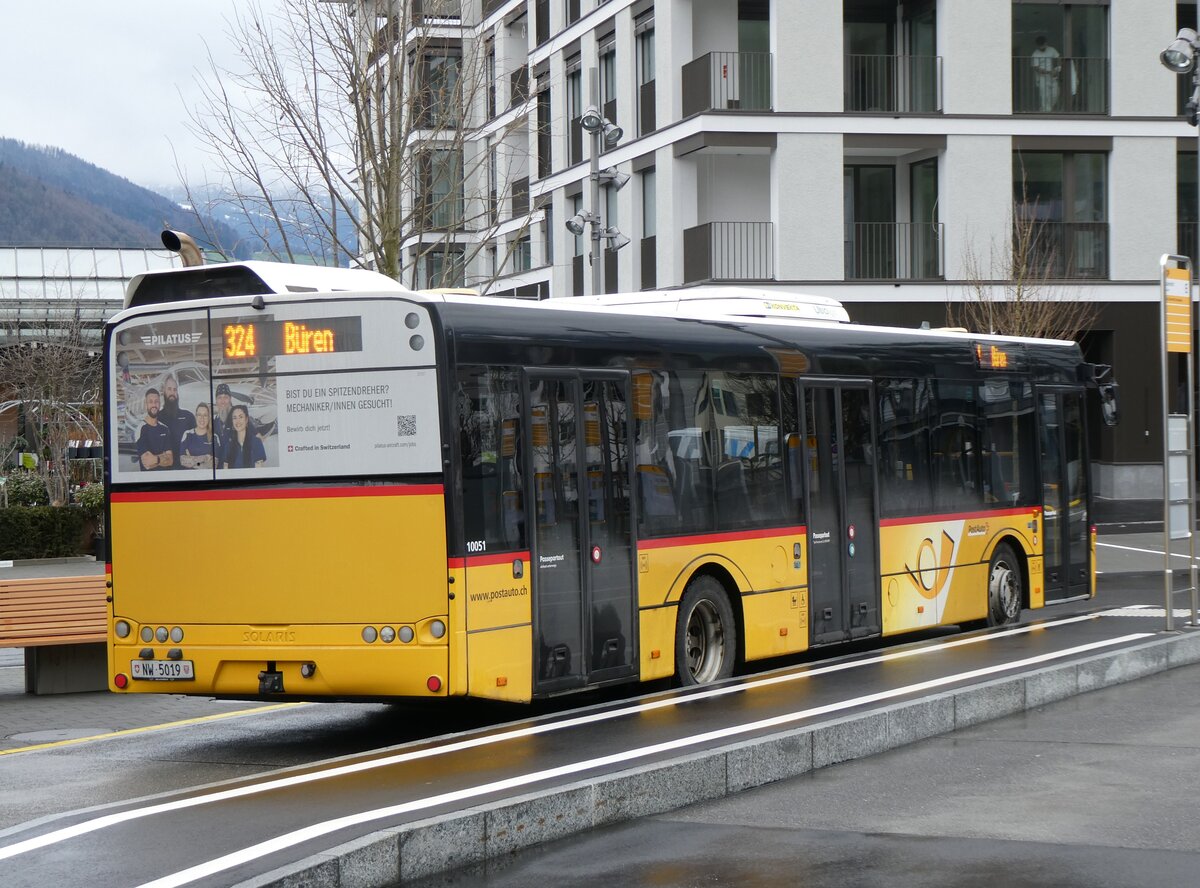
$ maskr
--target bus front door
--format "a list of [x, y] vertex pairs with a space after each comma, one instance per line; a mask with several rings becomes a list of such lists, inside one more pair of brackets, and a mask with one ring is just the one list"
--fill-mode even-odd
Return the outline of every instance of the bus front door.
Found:
[[1090, 524], [1083, 413], [1083, 393], [1077, 390], [1049, 390], [1042, 388], [1038, 394], [1038, 416], [1040, 427], [1044, 539], [1044, 588], [1046, 603], [1085, 596], [1090, 592]]
[[547, 693], [633, 676], [636, 672], [636, 618], [629, 457], [628, 374], [608, 371], [525, 371], [530, 439], [527, 502], [534, 502], [536, 515], [531, 540], [534, 634], [534, 693]]
[[881, 634], [877, 556], [877, 542], [871, 399], [868, 385], [808, 386], [803, 394], [805, 423], [809, 529], [809, 564], [811, 644], [820, 645]]

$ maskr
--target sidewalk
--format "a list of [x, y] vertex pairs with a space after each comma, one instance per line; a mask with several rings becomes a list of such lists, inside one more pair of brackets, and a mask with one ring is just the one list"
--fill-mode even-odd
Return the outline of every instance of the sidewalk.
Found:
[[[216, 701], [210, 698], [175, 695], [116, 695], [106, 691], [44, 696], [25, 694], [24, 653], [22, 649], [0, 648], [0, 752], [35, 745], [65, 741], [270, 705], [243, 701]], [[106, 565], [90, 557], [15, 562], [11, 567], [0, 567], [0, 579], [18, 579], [44, 577], [103, 575]]]

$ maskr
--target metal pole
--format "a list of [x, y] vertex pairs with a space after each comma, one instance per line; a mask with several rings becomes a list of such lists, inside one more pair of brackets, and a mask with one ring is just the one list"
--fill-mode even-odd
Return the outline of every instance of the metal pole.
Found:
[[1169, 431], [1168, 427], [1169, 407], [1168, 389], [1169, 385], [1169, 353], [1167, 349], [1166, 306], [1166, 269], [1170, 260], [1164, 255], [1161, 265], [1160, 324], [1161, 350], [1160, 362], [1161, 376], [1163, 512], [1165, 623], [1166, 632], [1173, 631], [1173, 617], [1170, 526], [1169, 446]]
[[[1187, 355], [1188, 371], [1188, 393], [1187, 397], [1189, 438], [1188, 492], [1189, 500], [1189, 579], [1191, 591], [1191, 623], [1193, 627], [1199, 625], [1198, 614], [1200, 602], [1198, 598], [1196, 553], [1195, 549], [1196, 521], [1195, 491], [1196, 481], [1196, 445], [1195, 363], [1196, 357], [1190, 348]], [[1200, 265], [1200, 127], [1197, 127], [1197, 243], [1192, 245], [1195, 249], [1188, 271], [1189, 301], [1189, 319], [1193, 319], [1192, 300], [1192, 276]], [[1200, 90], [1200, 72], [1194, 69], [1192, 74], [1193, 98]], [[1200, 26], [1200, 0], [1197, 0], [1197, 22]], [[1189, 336], [1195, 328], [1193, 320]]]
[[[600, 206], [600, 198], [599, 157], [603, 130], [602, 126], [591, 134], [590, 183], [590, 196], [592, 217], [591, 226], [592, 249], [591, 254], [593, 295], [604, 293], [603, 272], [603, 258], [601, 250], [602, 231], [604, 227], [604, 221]], [[590, 104], [599, 110], [599, 96], [597, 70], [594, 66], [589, 71], [589, 86]]]

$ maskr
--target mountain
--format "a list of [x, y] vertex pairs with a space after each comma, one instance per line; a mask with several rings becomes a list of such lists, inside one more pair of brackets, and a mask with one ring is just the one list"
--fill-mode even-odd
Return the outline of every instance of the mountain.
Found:
[[[200, 227], [191, 212], [162, 196], [57, 148], [31, 145], [0, 136], [0, 244], [26, 246], [126, 246], [161, 247], [160, 232], [166, 226], [195, 234]], [[237, 243], [238, 237], [232, 228], [215, 222], [217, 234], [225, 243]]]

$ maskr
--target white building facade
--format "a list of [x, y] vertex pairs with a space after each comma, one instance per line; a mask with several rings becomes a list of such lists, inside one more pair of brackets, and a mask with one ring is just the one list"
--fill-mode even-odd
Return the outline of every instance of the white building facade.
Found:
[[[962, 298], [967, 283], [1000, 275], [1016, 217], [1034, 217], [1051, 241], [1062, 293], [1098, 304], [1098, 319], [1082, 343], [1089, 360], [1113, 365], [1127, 404], [1117, 432], [1091, 431], [1098, 494], [1120, 498], [1161, 496], [1158, 366], [1149, 356], [1157, 341], [1160, 255], [1197, 252], [1196, 131], [1181, 118], [1181, 79], [1158, 64], [1158, 54], [1182, 25], [1195, 26], [1195, 6], [1166, 0], [1079, 0], [1072, 2], [965, 0], [466, 0], [439, 0], [437, 14], [450, 44], [487, 59], [482, 70], [493, 88], [477, 91], [463, 119], [470, 136], [462, 188], [489, 200], [488, 225], [457, 233], [464, 243], [486, 241], [464, 264], [457, 284], [520, 297], [568, 297], [592, 292], [590, 225], [577, 237], [564, 224], [579, 213], [594, 213], [630, 240], [621, 250], [603, 250], [601, 287], [610, 292], [735, 282], [828, 295], [845, 303], [855, 321], [913, 326], [944, 321], [947, 303]], [[583, 133], [580, 121], [594, 94], [603, 116], [623, 132], [613, 145]], [[602, 146], [596, 167], [629, 176], [623, 189], [607, 178], [598, 201], [591, 200], [592, 145]]]

